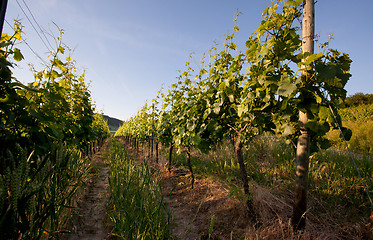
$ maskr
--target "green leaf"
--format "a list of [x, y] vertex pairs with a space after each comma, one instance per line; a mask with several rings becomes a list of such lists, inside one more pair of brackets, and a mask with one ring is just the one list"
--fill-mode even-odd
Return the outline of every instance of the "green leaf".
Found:
[[306, 127], [310, 129], [312, 132], [317, 133], [320, 129], [320, 125], [318, 124], [319, 123], [313, 120], [309, 120], [306, 124]]
[[219, 114], [220, 110], [220, 104], [219, 103], [215, 103], [213, 106], [213, 110], [215, 114]]
[[239, 117], [241, 117], [243, 112], [244, 112], [244, 106], [242, 105], [238, 105], [237, 109], [237, 113]]
[[302, 2], [303, 4], [303, 0], [288, 0], [286, 3], [286, 5], [290, 5], [296, 7], [298, 7]]
[[280, 85], [279, 86], [276, 94], [281, 95], [279, 96], [287, 97], [291, 96], [293, 92], [297, 89], [296, 85], [295, 85], [292, 83], [290, 78], [286, 78], [285, 80], [281, 81]]
[[189, 122], [187, 124], [187, 129], [190, 133], [191, 132], [195, 130], [196, 126], [194, 122], [193, 123]]
[[307, 113], [308, 119], [315, 119], [316, 116], [318, 116], [319, 110], [319, 105], [313, 102], [311, 103], [307, 106]]
[[259, 54], [260, 55], [264, 56], [267, 55], [270, 49], [270, 46], [266, 45], [263, 45], [261, 48], [261, 50]]
[[219, 86], [219, 89], [226, 89], [223, 87], [223, 83], [224, 83], [226, 87], [229, 87], [230, 84], [229, 79], [225, 79], [224, 82], [222, 82]]
[[325, 149], [323, 150], [330, 148], [332, 145], [329, 139], [328, 139], [321, 137], [322, 138], [318, 139], [318, 143], [321, 149]]
[[325, 121], [329, 118], [330, 114], [330, 112], [329, 108], [324, 106], [320, 106], [319, 109], [319, 119]]
[[306, 62], [303, 64], [307, 66], [309, 65], [315, 61], [319, 59], [324, 55], [322, 54], [324, 53], [320, 52], [317, 54], [313, 54], [307, 57]]
[[63, 54], [64, 54], [65, 48], [64, 48], [61, 46], [59, 46], [57, 50], [57, 52], [59, 52]]
[[322, 102], [322, 98], [320, 96], [316, 95], [315, 94], [316, 100], [316, 102], [319, 104], [323, 103]]
[[13, 57], [15, 59], [13, 60], [20, 61], [25, 58], [23, 56], [22, 54], [18, 48], [14, 48], [13, 52], [14, 51]]
[[286, 124], [286, 126], [285, 126], [283, 134], [284, 136], [288, 136], [295, 133], [295, 129], [291, 126], [292, 125]]
[[[350, 129], [343, 127], [342, 128], [342, 133], [344, 137], [346, 140], [347, 141], [349, 141], [350, 140], [352, 136], [352, 132], [351, 129]], [[340, 136], [341, 138], [343, 137], [341, 136]]]

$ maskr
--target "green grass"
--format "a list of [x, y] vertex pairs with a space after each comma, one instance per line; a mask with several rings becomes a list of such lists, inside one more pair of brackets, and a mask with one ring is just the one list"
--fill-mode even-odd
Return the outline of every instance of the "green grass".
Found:
[[89, 160], [76, 150], [68, 150], [64, 146], [60, 145], [52, 149], [49, 154], [42, 156], [33, 156], [19, 146], [19, 151], [18, 164], [7, 168], [4, 174], [0, 174], [0, 206], [1, 210], [0, 219], [0, 239], [35, 239], [58, 238], [61, 234], [60, 230], [66, 225], [71, 215], [71, 209], [75, 206], [76, 195], [86, 179], [89, 171]]
[[[273, 186], [284, 181], [292, 181], [292, 168], [294, 164], [294, 152], [292, 148], [283, 141], [273, 137], [258, 137], [254, 140], [246, 145], [244, 152], [244, 158], [249, 178], [267, 186]], [[204, 154], [198, 151], [192, 154], [191, 162], [196, 173], [202, 176], [218, 179], [233, 185], [240, 185], [241, 180], [239, 166], [233, 146], [229, 141], [224, 141], [208, 154]], [[179, 154], [175, 153], [173, 158], [175, 166], [187, 166], [186, 154]]]
[[[369, 200], [352, 161], [346, 152], [331, 150], [324, 150], [312, 155], [310, 159], [309, 180], [309, 192], [313, 199], [318, 199], [322, 204], [314, 204], [315, 211], [327, 211], [336, 218], [357, 219], [362, 217], [368, 219], [371, 212], [371, 208]], [[250, 179], [267, 188], [279, 191], [293, 191], [295, 178], [295, 150], [283, 140], [277, 138], [273, 136], [261, 136], [256, 138], [245, 146], [244, 156], [248, 174]], [[219, 144], [215, 151], [212, 151], [208, 154], [203, 154], [199, 152], [194, 153], [192, 159], [192, 164], [195, 172], [201, 176], [218, 179], [231, 185], [232, 191], [236, 191], [237, 186], [241, 186], [239, 166], [238, 165], [232, 144], [227, 141]], [[370, 191], [370, 195], [373, 196], [373, 161], [371, 156], [367, 155], [362, 155], [357, 157], [356, 162], [363, 178]], [[187, 167], [185, 154], [175, 154], [174, 159], [174, 165]]]
[[[367, 105], [362, 105], [341, 109], [339, 111], [342, 121], [343, 126], [348, 128], [352, 130], [352, 135], [351, 139], [347, 142], [349, 147], [352, 152], [360, 154], [371, 155], [373, 154], [373, 104], [369, 104]], [[332, 143], [334, 148], [346, 150], [347, 149], [344, 142], [341, 140], [340, 135], [338, 130], [332, 130], [325, 135]]]
[[114, 227], [114, 235], [123, 239], [165, 239], [170, 238], [170, 233], [169, 226], [170, 216], [165, 207], [163, 200], [161, 183], [155, 178], [149, 166], [145, 163], [136, 164], [129, 157], [121, 144], [114, 139], [111, 143], [110, 164], [110, 175], [109, 179], [110, 189], [110, 202], [113, 209], [109, 215]]
[[[342, 125], [352, 130], [352, 137], [347, 143], [350, 150], [355, 153], [369, 155], [373, 155], [373, 120], [357, 120], [353, 121], [349, 120], [344, 122]], [[327, 134], [327, 138], [332, 141], [333, 148], [343, 150], [347, 150], [346, 146], [340, 137], [339, 130], [332, 130]]]
[[[340, 205], [348, 208], [353, 207], [360, 216], [364, 214], [367, 218], [371, 212], [371, 206], [363, 185], [355, 167], [349, 155], [345, 152], [331, 150], [320, 152], [314, 155], [310, 162], [310, 170], [309, 179], [310, 191], [320, 197], [319, 198], [328, 203], [330, 207]], [[371, 157], [365, 156], [355, 157], [355, 160], [363, 180], [367, 185], [370, 195], [373, 196], [373, 162]], [[354, 217], [352, 216], [357, 213], [350, 212], [351, 215], [344, 213], [344, 217]]]

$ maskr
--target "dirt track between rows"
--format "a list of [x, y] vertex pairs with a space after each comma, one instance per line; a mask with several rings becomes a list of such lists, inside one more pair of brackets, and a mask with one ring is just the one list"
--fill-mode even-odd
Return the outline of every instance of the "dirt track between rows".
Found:
[[105, 159], [108, 148], [107, 142], [99, 151], [91, 157], [91, 172], [88, 180], [83, 190], [83, 194], [78, 201], [78, 205], [73, 215], [71, 225], [73, 225], [70, 233], [66, 235], [64, 239], [69, 240], [97, 240], [110, 239], [112, 238], [110, 234], [111, 230], [109, 221], [106, 214], [108, 205], [108, 187], [109, 167]]
[[[253, 182], [250, 182], [254, 207], [261, 223], [257, 224], [252, 222], [246, 210], [243, 200], [239, 198], [231, 196], [229, 186], [215, 179], [203, 178], [197, 175], [193, 189], [190, 183], [190, 175], [187, 169], [172, 167], [169, 172], [166, 159], [161, 157], [158, 164], [149, 159], [145, 151], [133, 149], [129, 146], [125, 146], [129, 155], [137, 162], [148, 161], [158, 174], [154, 176], [163, 182], [164, 203], [172, 215], [171, 234], [178, 239], [341, 239], [341, 228], [326, 220], [309, 214], [309, 221], [305, 232], [297, 234], [292, 231], [290, 220], [292, 209], [292, 193], [268, 189]], [[108, 145], [104, 145], [102, 149], [92, 157], [92, 170], [83, 195], [78, 202], [78, 206], [72, 219], [72, 231], [63, 238], [68, 240], [105, 239], [116, 239], [111, 233], [112, 228], [106, 213], [108, 209], [108, 185], [109, 169], [107, 155]], [[355, 239], [354, 234], [345, 232], [343, 239]], [[316, 199], [309, 198], [315, 204], [323, 204]], [[368, 232], [366, 236], [371, 236]]]

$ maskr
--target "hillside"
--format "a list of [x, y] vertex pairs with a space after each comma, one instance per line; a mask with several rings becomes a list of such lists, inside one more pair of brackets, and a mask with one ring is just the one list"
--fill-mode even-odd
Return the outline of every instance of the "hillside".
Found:
[[104, 120], [106, 121], [109, 127], [109, 130], [112, 132], [118, 131], [117, 130], [123, 123], [123, 121], [106, 115], [103, 115]]

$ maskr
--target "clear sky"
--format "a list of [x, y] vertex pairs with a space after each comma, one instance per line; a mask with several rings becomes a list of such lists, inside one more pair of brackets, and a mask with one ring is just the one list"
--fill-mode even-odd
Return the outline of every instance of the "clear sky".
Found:
[[[25, 38], [29, 45], [41, 56], [46, 59], [48, 55], [48, 51], [18, 5], [18, 1], [31, 20], [32, 18], [24, 4], [26, 2], [34, 17], [42, 28], [56, 33], [56, 29], [52, 21], [65, 30], [63, 41], [71, 48], [75, 49], [72, 57], [77, 61], [77, 66], [86, 70], [87, 80], [91, 81], [90, 90], [97, 109], [112, 117], [124, 120], [135, 114], [147, 99], [151, 100], [164, 83], [165, 88], [173, 83], [178, 75], [178, 70], [183, 69], [190, 53], [195, 52], [195, 61], [199, 62], [199, 57], [213, 46], [214, 41], [221, 44], [225, 34], [232, 33], [234, 14], [238, 11], [242, 13], [238, 19], [239, 32], [235, 42], [244, 44], [248, 37], [260, 24], [262, 11], [271, 4], [271, 0], [101, 0], [9, 0], [6, 17], [11, 24], [15, 18], [21, 19], [24, 26]], [[344, 52], [348, 53], [353, 61], [351, 68], [352, 77], [346, 87], [349, 96], [357, 92], [373, 93], [373, 48], [370, 44], [373, 37], [373, 0], [318, 0], [315, 6], [316, 12], [316, 33], [321, 34], [321, 40], [325, 40], [332, 33], [334, 37], [330, 46]], [[24, 82], [33, 82], [33, 77], [27, 64], [32, 63], [41, 71], [40, 60], [32, 53], [26, 45], [18, 45], [26, 59], [14, 71], [15, 77]], [[10, 32], [10, 27], [5, 24], [3, 32]]]

